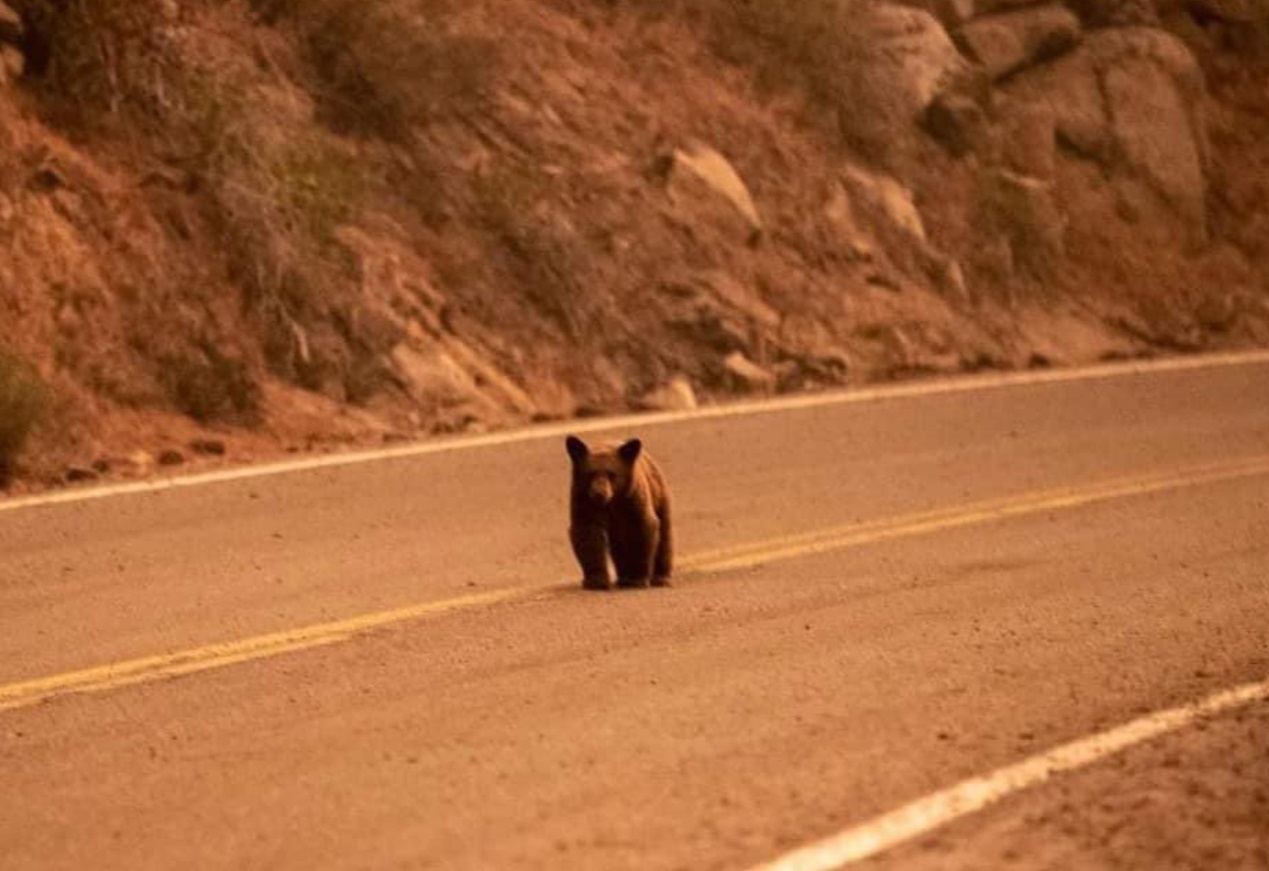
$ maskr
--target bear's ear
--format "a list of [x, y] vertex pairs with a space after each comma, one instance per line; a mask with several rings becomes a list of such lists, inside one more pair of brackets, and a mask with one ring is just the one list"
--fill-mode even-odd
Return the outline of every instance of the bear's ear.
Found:
[[575, 463], [584, 460], [589, 454], [589, 447], [581, 440], [573, 435], [569, 435], [566, 439], [566, 446], [569, 456]]
[[618, 454], [628, 464], [633, 465], [638, 458], [642, 449], [642, 444], [638, 437], [627, 441], [618, 448]]

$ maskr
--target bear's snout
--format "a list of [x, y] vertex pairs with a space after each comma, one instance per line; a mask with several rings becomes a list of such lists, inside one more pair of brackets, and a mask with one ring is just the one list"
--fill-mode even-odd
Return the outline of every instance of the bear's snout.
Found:
[[609, 504], [613, 497], [613, 491], [611, 482], [603, 478], [591, 482], [588, 494], [591, 502], [599, 506], [605, 506]]

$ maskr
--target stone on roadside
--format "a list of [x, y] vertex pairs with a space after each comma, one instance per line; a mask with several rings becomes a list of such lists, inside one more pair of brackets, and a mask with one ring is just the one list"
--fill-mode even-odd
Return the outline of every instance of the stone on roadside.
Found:
[[158, 456], [158, 465], [168, 467], [183, 464], [185, 461], [185, 455], [179, 450], [169, 448], [161, 451]]
[[737, 351], [729, 354], [722, 360], [727, 382], [732, 389], [741, 392], [752, 392], [756, 393], [769, 392], [775, 387], [776, 381], [775, 375], [747, 358], [743, 353]]
[[633, 403], [637, 409], [651, 411], [683, 411], [696, 409], [698, 405], [697, 398], [690, 382], [684, 376], [675, 376], [667, 382], [643, 395]]
[[189, 447], [194, 453], [207, 456], [223, 456], [226, 452], [226, 445], [222, 440], [210, 438], [200, 438], [192, 440], [189, 444]]
[[67, 469], [64, 476], [67, 483], [79, 483], [93, 481], [97, 480], [99, 476], [96, 472], [89, 468], [73, 466]]
[[149, 452], [142, 450], [138, 450], [131, 453], [127, 458], [128, 462], [134, 472], [144, 474], [152, 470], [156, 463], [154, 456]]

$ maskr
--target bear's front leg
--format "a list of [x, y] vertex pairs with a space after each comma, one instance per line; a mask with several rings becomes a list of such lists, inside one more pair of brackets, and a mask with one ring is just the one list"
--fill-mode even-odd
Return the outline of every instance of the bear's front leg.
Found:
[[651, 584], [659, 537], [659, 522], [655, 515], [649, 514], [626, 519], [614, 525], [612, 531], [613, 558], [617, 569], [617, 586], [625, 588], [647, 587]]
[[608, 541], [607, 533], [601, 525], [592, 523], [581, 523], [570, 526], [570, 540], [576, 557], [583, 572], [582, 587], [591, 590], [607, 590], [610, 586], [610, 580], [607, 561]]
[[670, 586], [673, 569], [673, 536], [669, 504], [663, 507], [660, 517], [659, 538], [655, 552], [652, 586]]

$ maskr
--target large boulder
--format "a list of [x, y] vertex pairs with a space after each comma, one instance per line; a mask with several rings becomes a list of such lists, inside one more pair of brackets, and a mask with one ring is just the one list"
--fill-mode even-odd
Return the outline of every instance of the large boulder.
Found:
[[1199, 229], [1205, 225], [1207, 147], [1203, 111], [1204, 79], [1195, 59], [1183, 43], [1163, 31], [1151, 28], [1118, 28], [1091, 32], [1076, 52], [1044, 68], [1026, 72], [1010, 90], [1014, 99], [1044, 104], [1052, 111], [1058, 139], [1077, 153], [1098, 162], [1112, 172], [1144, 181], [1181, 217]]
[[844, 36], [823, 58], [815, 58], [823, 85], [835, 106], [842, 137], [882, 164], [894, 164], [915, 123], [935, 98], [968, 73], [969, 66], [937, 18], [924, 10], [885, 3], [843, 4], [843, 17], [837, 30]]
[[953, 80], [964, 73], [964, 62], [945, 30], [934, 17], [921, 10], [885, 4], [864, 6], [858, 26], [867, 36], [865, 56], [857, 59], [857, 63], [867, 63], [880, 85], [883, 78], [888, 85], [884, 94], [867, 95], [893, 103], [911, 122]]
[[1079, 41], [1081, 30], [1078, 18], [1059, 2], [1015, 10], [972, 20], [961, 29], [960, 37], [973, 57], [994, 80], [1004, 78], [1029, 65], [1058, 55], [1072, 48]]
[[1135, 57], [1125, 59], [1107, 71], [1104, 79], [1108, 104], [1113, 108], [1113, 126], [1125, 160], [1138, 172], [1187, 219], [1196, 223], [1202, 223], [1205, 209], [1205, 177], [1200, 138], [1195, 135], [1188, 107], [1163, 70], [1144, 58]]

